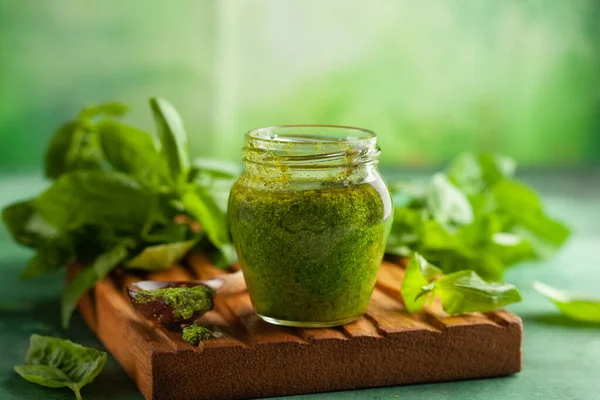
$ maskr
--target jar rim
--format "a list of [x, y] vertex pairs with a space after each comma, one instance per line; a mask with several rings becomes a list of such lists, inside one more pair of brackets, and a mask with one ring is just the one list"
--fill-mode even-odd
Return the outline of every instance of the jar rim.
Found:
[[289, 125], [277, 125], [253, 129], [250, 130], [245, 134], [248, 139], [256, 140], [267, 143], [278, 143], [295, 144], [299, 145], [304, 144], [308, 144], [312, 145], [319, 144], [358, 144], [377, 140], [377, 135], [372, 131], [367, 129], [350, 126], [321, 124], [293, 124]]
[[246, 134], [246, 142], [243, 161], [263, 165], [287, 166], [301, 168], [321, 168], [344, 167], [369, 163], [376, 161], [380, 151], [377, 145], [377, 137], [375, 133], [366, 129], [335, 125], [280, 125], [250, 130]]

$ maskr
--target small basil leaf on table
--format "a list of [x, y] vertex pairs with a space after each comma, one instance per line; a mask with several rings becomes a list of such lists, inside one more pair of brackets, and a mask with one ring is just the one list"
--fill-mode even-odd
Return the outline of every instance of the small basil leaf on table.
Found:
[[472, 208], [466, 196], [456, 187], [450, 182], [444, 174], [438, 173], [433, 176], [428, 188], [426, 198], [428, 208], [433, 218], [444, 226], [463, 225], [471, 223], [474, 217]]
[[107, 360], [107, 353], [79, 345], [68, 340], [42, 336], [34, 334], [30, 339], [30, 346], [26, 358], [26, 365], [15, 366], [14, 370], [25, 379], [33, 383], [52, 388], [69, 387], [75, 394], [77, 399], [82, 400], [80, 391], [84, 386], [93, 381], [102, 370]]
[[91, 264], [79, 271], [69, 283], [63, 292], [61, 299], [61, 312], [62, 324], [64, 328], [68, 327], [71, 316], [77, 305], [78, 301], [85, 292], [89, 290], [100, 280], [109, 274], [116, 266], [124, 261], [128, 255], [128, 248], [133, 247], [133, 243], [127, 242], [118, 245], [96, 257]]
[[589, 323], [596, 323], [600, 324], [600, 298], [590, 298], [578, 295], [572, 295], [549, 286], [540, 282], [534, 282], [534, 289], [549, 299], [557, 306], [561, 313], [570, 318], [576, 320]]
[[145, 247], [141, 252], [126, 263], [125, 266], [128, 268], [150, 271], [157, 271], [166, 269], [171, 267], [183, 258], [194, 246], [198, 242], [195, 239], [182, 242], [168, 243]]
[[120, 172], [98, 171], [76, 171], [61, 176], [54, 184], [40, 195], [35, 202], [35, 206], [42, 218], [60, 230], [64, 231], [86, 225], [110, 226], [114, 229], [129, 232], [137, 227], [143, 226], [156, 200], [155, 196], [146, 190], [133, 178]]
[[519, 292], [512, 284], [493, 282], [487, 282], [480, 278], [474, 271], [464, 270], [450, 274], [445, 275], [435, 281], [435, 285], [434, 294], [441, 300], [444, 311], [450, 314], [459, 314], [469, 312], [488, 312], [522, 300]]
[[220, 252], [224, 259], [224, 264], [229, 266], [237, 261], [237, 256], [229, 234], [227, 214], [220, 208], [214, 198], [205, 190], [201, 187], [196, 187], [186, 191], [182, 198], [182, 202], [187, 213], [199, 221], [203, 229], [210, 240]]
[[186, 181], [190, 170], [190, 165], [188, 145], [188, 141], [181, 117], [170, 103], [163, 99], [159, 98], [150, 98], [150, 104], [157, 127], [158, 133], [162, 148], [162, 152], [166, 158], [173, 181], [180, 184]]
[[431, 264], [418, 253], [413, 253], [412, 257], [407, 265], [401, 289], [401, 293], [404, 300], [405, 306], [409, 312], [413, 313], [423, 308], [423, 307], [427, 298], [423, 297], [416, 298], [422, 293], [422, 287], [428, 285], [429, 281], [438, 275], [441, 275], [442, 271], [438, 268]]
[[140, 182], [155, 186], [168, 182], [170, 178], [164, 158], [160, 154], [157, 146], [152, 136], [145, 132], [129, 126], [113, 121], [107, 120], [99, 123], [97, 128], [102, 147], [107, 160], [116, 170], [126, 173], [134, 177]]

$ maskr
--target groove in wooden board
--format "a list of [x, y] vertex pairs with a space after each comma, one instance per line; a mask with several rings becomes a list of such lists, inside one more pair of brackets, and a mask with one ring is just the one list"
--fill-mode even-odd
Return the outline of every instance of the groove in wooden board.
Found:
[[188, 256], [187, 262], [194, 276], [198, 279], [209, 279], [223, 275], [231, 271], [229, 271], [222, 269], [216, 267], [212, 264], [207, 255], [198, 253], [193, 253]]
[[167, 270], [159, 271], [148, 274], [148, 279], [156, 281], [186, 281], [194, 279], [193, 275], [183, 267], [179, 265], [176, 265]]
[[306, 344], [306, 341], [296, 335], [294, 330], [290, 328], [272, 325], [264, 321], [254, 312], [249, 295], [246, 292], [228, 297], [224, 300], [233, 312], [241, 321], [249, 335], [248, 337], [251, 341], [249, 345], [283, 344], [288, 343]]
[[493, 320], [500, 325], [505, 326], [517, 325], [520, 326], [522, 325], [522, 321], [517, 315], [510, 313], [503, 309], [500, 309], [486, 314], [489, 318]]
[[312, 343], [325, 340], [346, 340], [348, 339], [343, 333], [336, 329], [332, 328], [312, 328], [310, 329], [298, 329], [298, 334], [304, 341]]
[[387, 335], [417, 330], [438, 331], [435, 327], [414, 319], [404, 308], [399, 302], [377, 289], [375, 289], [372, 296], [371, 302], [367, 311], [367, 318], [372, 321], [383, 335]]
[[386, 255], [384, 259], [383, 260], [401, 267], [403, 269], [405, 269], [407, 265], [411, 258], [399, 256], [394, 256]]
[[404, 269], [396, 265], [386, 261], [383, 261], [378, 273], [376, 285], [379, 289], [385, 292], [395, 298], [401, 299], [402, 303], [403, 303], [400, 290], [404, 276]]
[[491, 325], [499, 328], [503, 326], [503, 324], [499, 324], [495, 319], [491, 318], [485, 314], [481, 313], [468, 313], [470, 314], [465, 314], [461, 316], [468, 324], [473, 325]]
[[383, 339], [379, 331], [375, 325], [370, 321], [363, 316], [359, 319], [355, 321], [345, 325], [339, 328], [349, 337], [354, 338], [370, 338]]

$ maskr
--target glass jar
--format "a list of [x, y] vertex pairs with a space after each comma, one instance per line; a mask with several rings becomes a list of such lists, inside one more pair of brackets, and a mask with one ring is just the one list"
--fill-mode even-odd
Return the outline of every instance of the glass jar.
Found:
[[390, 193], [377, 167], [379, 152], [376, 135], [368, 130], [338, 126], [299, 125], [295, 126], [278, 126], [253, 130], [246, 134], [243, 155], [245, 169], [231, 190], [228, 207], [230, 228], [253, 305], [258, 315], [267, 322], [286, 326], [307, 327], [325, 327], [345, 324], [362, 316], [368, 306], [384, 251], [392, 220], [393, 210]]

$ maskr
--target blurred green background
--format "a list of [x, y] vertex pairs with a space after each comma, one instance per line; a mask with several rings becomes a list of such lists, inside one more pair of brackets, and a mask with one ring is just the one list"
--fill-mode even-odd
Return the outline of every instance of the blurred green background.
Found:
[[385, 167], [438, 165], [465, 149], [490, 150], [509, 154], [525, 165], [547, 167], [584, 167], [600, 164], [600, 2], [593, 0], [413, 1], [373, 0], [182, 0], [169, 2], [154, 0], [52, 0], [0, 0], [0, 171], [32, 170], [40, 168], [44, 150], [54, 129], [85, 105], [117, 99], [133, 106], [127, 122], [152, 130], [152, 121], [146, 102], [151, 94], [168, 98], [182, 113], [192, 140], [192, 153], [238, 160], [245, 130], [275, 124], [318, 123], [353, 125], [372, 129], [379, 133]]

